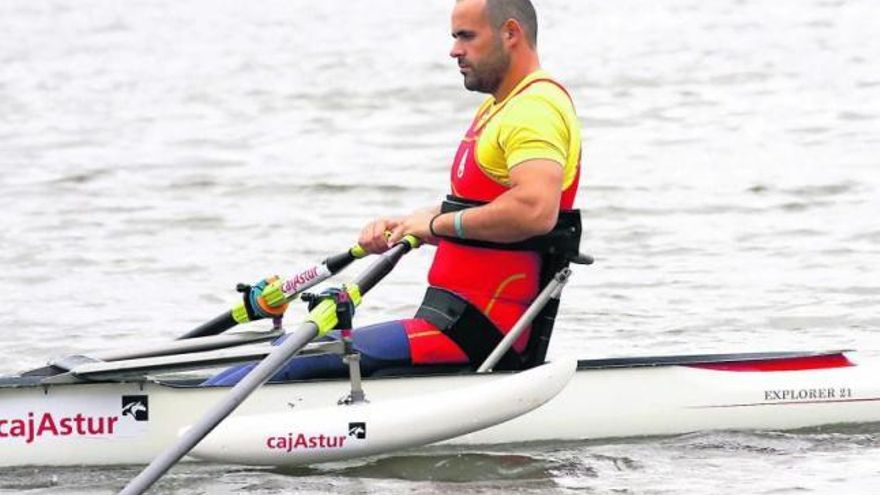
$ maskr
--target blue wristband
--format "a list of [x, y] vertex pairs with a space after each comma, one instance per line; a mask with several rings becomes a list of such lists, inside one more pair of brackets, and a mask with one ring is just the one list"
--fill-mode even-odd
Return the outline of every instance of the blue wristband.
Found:
[[457, 212], [454, 217], [454, 230], [457, 237], [463, 239], [465, 238], [465, 234], [462, 223], [462, 219], [464, 210]]

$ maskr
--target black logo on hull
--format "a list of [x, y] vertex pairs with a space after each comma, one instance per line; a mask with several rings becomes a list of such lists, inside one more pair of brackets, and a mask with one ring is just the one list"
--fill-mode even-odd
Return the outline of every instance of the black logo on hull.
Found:
[[127, 395], [122, 397], [122, 416], [131, 416], [136, 421], [148, 421], [149, 417], [148, 406], [148, 395]]
[[365, 439], [366, 435], [366, 422], [350, 422], [348, 428], [348, 436], [353, 437], [357, 439]]

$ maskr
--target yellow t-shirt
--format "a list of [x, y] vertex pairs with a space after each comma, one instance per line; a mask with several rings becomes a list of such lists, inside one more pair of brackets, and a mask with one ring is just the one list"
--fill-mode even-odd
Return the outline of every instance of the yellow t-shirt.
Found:
[[489, 119], [477, 142], [477, 157], [482, 169], [492, 178], [505, 185], [510, 185], [509, 171], [526, 160], [543, 159], [557, 162], [564, 168], [563, 191], [572, 183], [576, 175], [581, 146], [580, 125], [571, 101], [564, 91], [555, 84], [545, 81], [537, 82], [519, 92], [524, 87], [536, 79], [551, 79], [545, 71], [539, 70], [525, 77], [505, 99], [496, 103], [494, 97], [489, 97], [479, 108], [477, 114], [483, 113], [481, 123]]

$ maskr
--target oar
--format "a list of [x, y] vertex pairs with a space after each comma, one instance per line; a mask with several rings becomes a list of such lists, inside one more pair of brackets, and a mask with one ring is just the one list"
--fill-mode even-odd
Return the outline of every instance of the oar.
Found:
[[[332, 276], [340, 272], [355, 260], [364, 257], [369, 254], [358, 244], [346, 251], [329, 257], [320, 264], [303, 270], [286, 280], [282, 285], [282, 290], [287, 301], [291, 301], [304, 291], [326, 280]], [[232, 309], [223, 313], [194, 329], [180, 336], [176, 340], [182, 340], [217, 335], [241, 323], [258, 319], [249, 317], [242, 301]], [[70, 371], [70, 367], [63, 365], [64, 360], [25, 372], [21, 376], [50, 376], [57, 375]]]
[[[309, 314], [306, 320], [295, 330], [275, 349], [237, 384], [195, 424], [184, 432], [178, 442], [159, 454], [142, 472], [129, 482], [118, 495], [140, 495], [148, 489], [243, 402], [250, 394], [273, 376], [303, 347], [312, 340], [329, 332], [337, 323], [337, 315], [336, 302], [332, 299], [324, 299]], [[386, 275], [390, 272], [403, 255], [419, 245], [420, 241], [412, 236], [406, 236], [378, 259], [356, 278], [354, 282], [343, 286], [345, 291], [355, 306], [359, 305], [362, 296], [368, 292]]]
[[[301, 271], [284, 281], [282, 285], [282, 290], [287, 301], [293, 300], [300, 293], [322, 282], [341, 271], [355, 260], [363, 257], [368, 254], [360, 245], [357, 245], [342, 253], [328, 257], [321, 264], [313, 266]], [[209, 321], [180, 336], [177, 340], [216, 335], [244, 322], [249, 321], [249, 318], [241, 303], [233, 309], [223, 313]]]

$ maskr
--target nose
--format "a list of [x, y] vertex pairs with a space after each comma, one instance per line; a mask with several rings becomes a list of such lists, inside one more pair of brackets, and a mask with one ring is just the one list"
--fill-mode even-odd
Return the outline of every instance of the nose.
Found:
[[464, 56], [464, 51], [459, 40], [455, 40], [453, 43], [449, 53], [450, 57], [455, 58], [459, 58]]

